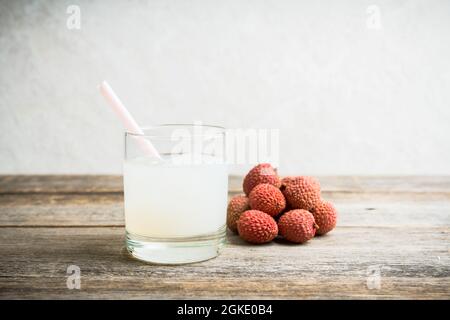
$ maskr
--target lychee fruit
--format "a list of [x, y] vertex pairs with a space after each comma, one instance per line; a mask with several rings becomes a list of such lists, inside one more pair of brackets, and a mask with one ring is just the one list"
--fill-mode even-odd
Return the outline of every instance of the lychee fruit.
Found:
[[237, 233], [237, 222], [243, 212], [250, 209], [249, 203], [249, 199], [244, 195], [237, 195], [232, 198], [229, 203], [227, 209], [227, 220], [226, 222], [229, 229]]
[[320, 203], [320, 185], [318, 181], [312, 177], [304, 176], [298, 176], [296, 177], [288, 177], [283, 179], [282, 184], [280, 188], [290, 206], [295, 209], [301, 209], [310, 210]]
[[281, 184], [282, 186], [285, 185], [290, 182], [294, 180], [295, 180], [295, 176], [287, 176], [281, 179]]
[[266, 163], [258, 164], [258, 165], [251, 169], [245, 177], [243, 183], [243, 187], [244, 193], [248, 196], [254, 187], [260, 184], [264, 183], [268, 183], [278, 188], [281, 186], [280, 180], [276, 171], [270, 164]]
[[285, 209], [286, 203], [285, 198], [280, 189], [270, 184], [264, 183], [258, 185], [250, 192], [249, 199], [249, 203], [251, 208], [255, 210], [259, 210], [264, 212], [274, 217], [281, 213]]
[[316, 232], [317, 226], [314, 219], [313, 215], [309, 211], [301, 209], [294, 209], [282, 215], [278, 221], [279, 233], [282, 236], [287, 240], [296, 243], [303, 243], [313, 238]]
[[318, 226], [317, 235], [323, 235], [335, 228], [337, 221], [337, 211], [333, 204], [325, 201], [321, 201], [311, 212], [313, 214], [315, 221]]
[[257, 210], [247, 210], [242, 214], [237, 223], [237, 227], [240, 237], [246, 241], [251, 243], [258, 244], [266, 243], [271, 241], [277, 236], [278, 232], [278, 228], [277, 224], [273, 218], [269, 215], [261, 211]]

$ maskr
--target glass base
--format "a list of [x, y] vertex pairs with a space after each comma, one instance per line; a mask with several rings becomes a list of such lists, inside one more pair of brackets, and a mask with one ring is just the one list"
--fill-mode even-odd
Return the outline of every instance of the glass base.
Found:
[[224, 226], [218, 231], [212, 234], [204, 235], [195, 237], [177, 238], [154, 238], [139, 236], [126, 232], [126, 248], [130, 255], [137, 259], [147, 262], [158, 264], [181, 264], [197, 262], [208, 260], [218, 256], [221, 248], [225, 242], [226, 227]]

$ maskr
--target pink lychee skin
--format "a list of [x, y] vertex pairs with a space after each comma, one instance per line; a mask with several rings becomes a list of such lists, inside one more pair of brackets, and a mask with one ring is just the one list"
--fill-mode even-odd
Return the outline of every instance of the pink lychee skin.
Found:
[[257, 210], [263, 211], [273, 217], [274, 217], [281, 213], [285, 209], [286, 205], [286, 201], [281, 191], [276, 187], [270, 184], [263, 183], [265, 184], [260, 184], [253, 188], [249, 196], [249, 203], [251, 208]]
[[323, 235], [329, 232], [334, 229], [337, 223], [337, 211], [333, 204], [325, 201], [322, 201], [311, 211], [314, 217], [315, 221], [318, 226], [317, 235]]
[[266, 163], [258, 164], [258, 165], [251, 169], [245, 177], [243, 183], [243, 187], [244, 193], [248, 196], [254, 187], [259, 184], [266, 183], [273, 185], [278, 188], [281, 186], [281, 183], [276, 170], [270, 164]]
[[320, 190], [320, 184], [315, 178], [307, 176], [298, 176], [294, 177], [287, 177], [282, 180], [282, 184], [280, 188], [288, 203], [292, 208], [297, 209], [311, 210], [317, 205], [318, 205], [321, 199]]
[[242, 214], [237, 223], [238, 232], [241, 238], [250, 243], [259, 244], [266, 243], [271, 241], [277, 236], [278, 232], [278, 228], [277, 224], [273, 218], [269, 215], [261, 211], [255, 210], [247, 210]]
[[250, 209], [249, 202], [249, 198], [244, 195], [235, 195], [230, 201], [227, 208], [227, 225], [230, 230], [236, 233], [237, 233], [237, 222], [243, 212]]
[[313, 238], [316, 232], [317, 226], [314, 219], [313, 215], [308, 211], [301, 209], [295, 209], [285, 213], [281, 216], [278, 222], [279, 234], [287, 240], [291, 242], [298, 243], [303, 243]]
[[295, 176], [287, 176], [281, 179], [281, 184], [282, 186], [288, 184], [288, 183], [293, 181], [295, 180]]

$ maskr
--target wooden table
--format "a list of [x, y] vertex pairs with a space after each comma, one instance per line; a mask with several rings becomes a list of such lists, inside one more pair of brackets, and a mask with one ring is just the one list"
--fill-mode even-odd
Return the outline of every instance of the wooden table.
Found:
[[[0, 176], [0, 298], [70, 298], [148, 298], [152, 299], [181, 298], [254, 298], [258, 299], [341, 298], [450, 298], [450, 258], [449, 254], [450, 196], [450, 177], [320, 177], [324, 198], [334, 202], [340, 214], [337, 228], [327, 236], [316, 238], [304, 245], [291, 245], [281, 242], [258, 246], [248, 245], [232, 234], [228, 234], [228, 243], [219, 257], [205, 262], [180, 266], [159, 266], [146, 264], [129, 258], [124, 251], [123, 195], [121, 177], [113, 176]], [[81, 289], [67, 289], [68, 265], [77, 265], [81, 272]], [[230, 181], [230, 196], [240, 191], [240, 178], [232, 177]]]

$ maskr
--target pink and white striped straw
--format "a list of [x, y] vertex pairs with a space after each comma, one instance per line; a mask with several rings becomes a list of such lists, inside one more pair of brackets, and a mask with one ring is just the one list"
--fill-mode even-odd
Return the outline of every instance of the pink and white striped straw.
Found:
[[[108, 102], [111, 107], [120, 118], [126, 130], [131, 133], [139, 135], [144, 135], [144, 133], [137, 123], [126, 108], [107, 82], [103, 81], [99, 87], [101, 93], [105, 98]], [[162, 159], [159, 153], [150, 141], [144, 137], [136, 136], [138, 143], [145, 155]]]

